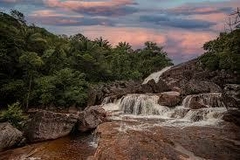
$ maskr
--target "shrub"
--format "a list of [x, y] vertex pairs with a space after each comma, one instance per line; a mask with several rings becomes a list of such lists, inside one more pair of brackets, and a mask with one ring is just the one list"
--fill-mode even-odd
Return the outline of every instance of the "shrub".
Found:
[[25, 114], [24, 116], [23, 110], [22, 110], [19, 102], [15, 102], [17, 103], [13, 103], [12, 105], [8, 105], [8, 109], [1, 112], [0, 115], [0, 121], [2, 121], [6, 122], [6, 121], [10, 123], [14, 126], [18, 128], [22, 128], [24, 124], [24, 123], [27, 119], [28, 118]]

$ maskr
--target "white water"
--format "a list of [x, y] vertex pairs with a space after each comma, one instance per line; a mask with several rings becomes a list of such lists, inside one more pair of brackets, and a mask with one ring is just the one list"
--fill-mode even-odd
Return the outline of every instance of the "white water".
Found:
[[[144, 128], [148, 128], [145, 126], [152, 127], [157, 125], [164, 126], [177, 126], [181, 127], [188, 126], [195, 126], [216, 125], [222, 121], [221, 119], [224, 113], [227, 111], [224, 105], [221, 101], [220, 97], [221, 95], [217, 93], [208, 94], [192, 95], [188, 96], [183, 100], [183, 104], [174, 108], [171, 108], [164, 106], [159, 105], [158, 102], [159, 97], [155, 95], [137, 94], [130, 94], [123, 97], [114, 103], [103, 104], [103, 107], [109, 114], [111, 117], [109, 118], [113, 120], [130, 121], [136, 121], [150, 119], [154, 120], [158, 123], [150, 124], [143, 124], [134, 126], [126, 126], [126, 124], [122, 122], [120, 130], [124, 131], [128, 129], [137, 130]], [[193, 109], [189, 107], [191, 100], [197, 97], [200, 102], [207, 106], [207, 108]], [[210, 106], [215, 105], [217, 106]]]
[[151, 74], [144, 80], [142, 84], [144, 84], [149, 83], [147, 82], [153, 79], [155, 82], [156, 83], [158, 83], [159, 79], [160, 76], [165, 72], [171, 68], [173, 66], [170, 66], [163, 68], [161, 71], [155, 72]]
[[225, 104], [221, 101], [222, 95], [221, 93], [203, 93], [205, 94], [189, 95], [183, 100], [183, 106], [185, 106], [187, 108], [191, 108], [191, 105], [190, 107], [192, 101], [198, 102], [202, 105], [203, 105], [207, 107], [221, 107], [225, 108]]

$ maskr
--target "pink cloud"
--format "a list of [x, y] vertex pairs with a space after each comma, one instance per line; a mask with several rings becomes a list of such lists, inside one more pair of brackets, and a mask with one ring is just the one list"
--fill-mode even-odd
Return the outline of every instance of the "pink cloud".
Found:
[[116, 0], [102, 1], [78, 1], [70, 0], [66, 1], [54, 0], [44, 0], [44, 3], [49, 6], [52, 7], [59, 7], [73, 9], [86, 8], [90, 8], [107, 7], [116, 7], [124, 5], [128, 5], [135, 4], [132, 0]]
[[81, 18], [85, 16], [78, 14], [77, 15], [69, 12], [70, 11], [66, 12], [65, 10], [64, 14], [56, 11], [57, 10], [44, 9], [46, 10], [38, 10], [33, 12], [28, 16], [45, 17], [76, 17]]
[[147, 41], [152, 41], [157, 42], [157, 43], [162, 45], [165, 43], [166, 39], [164, 34], [162, 34], [155, 30], [146, 29], [142, 28], [119, 27], [112, 27], [92, 26], [94, 27], [89, 27], [85, 28], [83, 34], [90, 38], [90, 39], [94, 39], [101, 36], [110, 41], [113, 45], [117, 45], [119, 42], [124, 41], [128, 42], [135, 48], [142, 46]]
[[138, 48], [143, 47], [145, 41], [152, 41], [158, 43], [158, 45], [163, 46], [165, 50], [171, 58], [178, 58], [177, 62], [178, 61], [184, 61], [202, 54], [204, 52], [202, 48], [203, 44], [208, 41], [215, 38], [217, 36], [214, 33], [205, 31], [194, 31], [182, 30], [168, 31], [162, 32], [159, 30], [140, 28], [119, 27], [117, 28], [109, 27], [93, 26], [91, 27], [81, 28], [84, 35], [91, 39], [94, 39], [101, 36], [104, 38], [109, 40], [114, 45], [118, 44], [118, 42], [123, 41], [129, 42], [135, 49]]

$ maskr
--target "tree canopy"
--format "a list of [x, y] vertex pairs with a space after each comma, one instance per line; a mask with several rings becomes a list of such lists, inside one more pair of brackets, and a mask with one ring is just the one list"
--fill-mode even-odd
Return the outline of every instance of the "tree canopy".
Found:
[[108, 40], [101, 37], [91, 40], [80, 33], [69, 37], [65, 35], [55, 35], [42, 28], [32, 25], [27, 25], [24, 14], [16, 10], [12, 10], [10, 15], [0, 12], [0, 91], [1, 95], [0, 100], [1, 104], [10, 104], [18, 101], [23, 107], [34, 106], [47, 106], [51, 105], [59, 107], [68, 107], [74, 105], [78, 107], [82, 107], [86, 106], [87, 92], [90, 85], [94, 85], [100, 83], [106, 83], [118, 80], [128, 80], [143, 79], [151, 73], [173, 64], [166, 54], [162, 47], [153, 42], [146, 42], [144, 48], [136, 50], [127, 42], [120, 42], [117, 46], [113, 47]]

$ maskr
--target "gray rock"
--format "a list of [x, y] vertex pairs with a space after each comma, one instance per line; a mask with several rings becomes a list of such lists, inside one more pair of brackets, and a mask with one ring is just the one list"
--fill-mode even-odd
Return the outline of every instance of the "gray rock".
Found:
[[31, 120], [28, 124], [28, 128], [26, 132], [28, 139], [32, 142], [43, 141], [52, 139], [56, 139], [67, 135], [71, 132], [77, 121], [78, 116], [75, 114], [57, 113], [49, 111], [41, 110], [39, 110], [33, 115]]
[[25, 139], [23, 136], [23, 133], [17, 129], [13, 127], [10, 123], [6, 122], [4, 123], [0, 123], [0, 151], [16, 146], [19, 146], [24, 143]]
[[88, 131], [94, 129], [100, 124], [105, 121], [106, 121], [106, 112], [102, 107], [98, 106], [90, 106], [85, 109], [83, 113], [81, 113], [78, 119], [78, 130], [82, 132]]
[[159, 93], [167, 91], [170, 91], [170, 89], [166, 83], [167, 82], [165, 82], [161, 79], [159, 79], [158, 83], [155, 83], [155, 82], [153, 79], [149, 81], [145, 84], [143, 84], [141, 85], [142, 91], [141, 93]]
[[180, 93], [178, 92], [170, 91], [172, 92], [164, 92], [158, 95], [159, 97], [159, 101], [157, 102], [161, 105], [171, 107], [177, 106], [181, 101]]
[[215, 107], [225, 107], [224, 100], [223, 102], [222, 94], [220, 93], [203, 93], [205, 94], [190, 95], [186, 97], [183, 101], [183, 105], [187, 108], [196, 109], [202, 108]]
[[101, 85], [91, 88], [88, 93], [88, 106], [100, 105], [106, 96], [107, 97], [113, 97], [120, 98], [124, 95], [137, 92], [141, 92], [141, 85], [139, 82], [131, 81], [116, 81], [118, 82], [114, 82], [107, 85]]
[[234, 110], [230, 109], [232, 110], [228, 110], [228, 112], [223, 116], [223, 120], [228, 121], [226, 122], [231, 122], [237, 125], [238, 126], [240, 126], [240, 110], [235, 110], [237, 109]]
[[223, 91], [223, 97], [224, 101], [228, 108], [240, 108], [240, 85], [238, 84], [226, 84]]
[[198, 94], [203, 93], [221, 93], [222, 91], [220, 87], [216, 84], [212, 82], [206, 81], [190, 80], [190, 81], [185, 83], [181, 88], [181, 94], [184, 95]]

